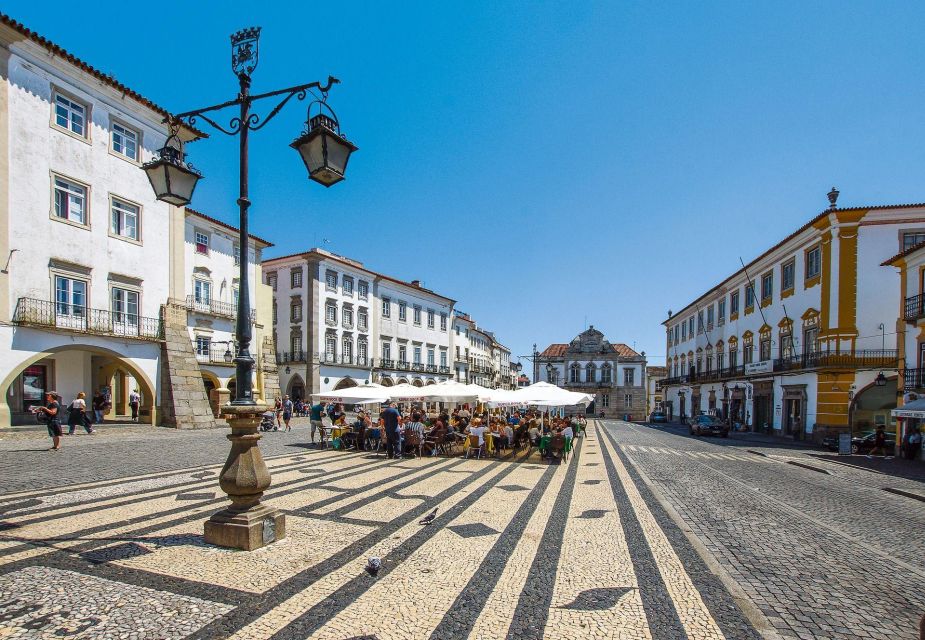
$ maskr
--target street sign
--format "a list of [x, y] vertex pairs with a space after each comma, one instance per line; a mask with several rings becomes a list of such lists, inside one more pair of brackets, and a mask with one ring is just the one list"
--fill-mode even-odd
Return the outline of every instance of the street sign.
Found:
[[772, 362], [768, 360], [758, 362], [745, 364], [745, 375], [751, 375], [763, 373], [770, 373], [772, 370]]
[[852, 453], [851, 448], [851, 433], [840, 433], [838, 439], [838, 451], [839, 455], [849, 455]]

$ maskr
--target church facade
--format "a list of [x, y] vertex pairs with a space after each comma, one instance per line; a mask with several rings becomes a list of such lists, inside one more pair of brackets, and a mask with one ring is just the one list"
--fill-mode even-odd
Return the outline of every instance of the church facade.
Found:
[[640, 354], [624, 343], [612, 343], [593, 325], [568, 342], [551, 344], [541, 352], [534, 352], [534, 381], [546, 381], [568, 390], [586, 393], [594, 397], [594, 402], [586, 408], [587, 415], [621, 418], [625, 416], [632, 420], [646, 420], [646, 361], [644, 353]]

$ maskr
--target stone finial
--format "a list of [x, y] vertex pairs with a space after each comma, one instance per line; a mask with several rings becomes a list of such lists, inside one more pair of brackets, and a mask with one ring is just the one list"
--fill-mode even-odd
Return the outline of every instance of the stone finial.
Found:
[[830, 203], [830, 209], [835, 209], [836, 207], [837, 200], [839, 196], [840, 192], [833, 186], [831, 190], [827, 194], [828, 199]]

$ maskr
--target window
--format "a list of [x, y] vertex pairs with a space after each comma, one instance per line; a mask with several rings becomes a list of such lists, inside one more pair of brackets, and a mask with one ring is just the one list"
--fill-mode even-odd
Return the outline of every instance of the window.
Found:
[[363, 366], [367, 365], [368, 351], [368, 342], [363, 338], [359, 338], [357, 344], [357, 364]]
[[771, 359], [771, 342], [770, 337], [766, 339], [762, 339], [759, 343], [759, 361], [765, 361]]
[[596, 370], [593, 364], [589, 364], [586, 370], [586, 382], [590, 383], [594, 383], [596, 380]]
[[57, 126], [72, 132], [82, 137], [87, 138], [87, 107], [83, 104], [62, 95], [55, 93], [55, 122]]
[[237, 310], [239, 302], [239, 288], [236, 286], [232, 288], [232, 300], [235, 311]]
[[634, 386], [634, 369], [630, 368], [626, 368], [624, 371], [624, 386]]
[[773, 295], [773, 272], [770, 272], [763, 275], [761, 281], [761, 298], [762, 302], [770, 301]]
[[789, 359], [793, 357], [793, 339], [792, 334], [782, 334], [780, 337], [781, 342], [780, 347], [780, 357], [783, 359]]
[[63, 276], [55, 276], [56, 302], [56, 311], [58, 316], [73, 316], [84, 317], [86, 314], [87, 296], [87, 283], [84, 281], [70, 278]]
[[278, 322], [278, 309], [276, 299], [273, 300], [272, 311], [272, 320], [273, 324], [277, 324]]
[[391, 318], [391, 299], [383, 297], [382, 300], [382, 318]]
[[293, 269], [290, 273], [290, 281], [291, 288], [298, 288], [302, 287], [302, 269]]
[[196, 253], [204, 254], [208, 254], [209, 250], [209, 237], [207, 234], [197, 231], [195, 233], [195, 249]]
[[268, 273], [267, 276], [267, 284], [271, 286], [273, 291], [277, 290], [277, 273]]
[[681, 323], [682, 333], [682, 339], [686, 341], [687, 339], [687, 322], [683, 322]]
[[293, 301], [290, 306], [290, 318], [291, 322], [301, 322], [302, 318], [302, 306], [300, 301]]
[[111, 310], [113, 314], [113, 321], [120, 324], [138, 325], [139, 301], [139, 296], [138, 292], [114, 287], [111, 291]]
[[208, 306], [211, 301], [211, 283], [208, 281], [196, 279], [194, 282], [194, 299], [195, 303]]
[[326, 289], [330, 291], [337, 291], [337, 273], [333, 271], [328, 270], [326, 273]]
[[414, 357], [413, 364], [421, 364], [421, 360], [422, 350], [420, 346], [413, 346], [413, 359]]
[[139, 207], [112, 197], [111, 204], [111, 233], [117, 236], [127, 238], [134, 240], [139, 240]]
[[440, 367], [445, 370], [448, 366], [448, 355], [446, 350], [441, 350], [440, 355]]
[[337, 319], [337, 307], [333, 304], [326, 304], [326, 313], [325, 317], [326, 319], [326, 323], [330, 325], [336, 325]]
[[352, 363], [353, 349], [352, 337], [347, 335], [342, 337], [342, 361], [348, 364]]
[[751, 284], [746, 285], [745, 292], [745, 305], [746, 309], [752, 308], [754, 305], [754, 292], [753, 288]]
[[87, 201], [87, 188], [59, 177], [54, 177], [54, 212], [56, 217], [83, 225], [88, 224], [86, 207]]
[[345, 328], [352, 328], [353, 324], [353, 310], [349, 308], [344, 308], [342, 314], [343, 324]]
[[233, 261], [235, 266], [239, 266], [241, 259], [241, 249], [239, 244], [235, 243], [233, 246]]
[[818, 335], [819, 331], [818, 327], [813, 327], [805, 330], [804, 333], [804, 339], [803, 352], [804, 354], [817, 352], [819, 350], [818, 345]]
[[820, 247], [815, 247], [806, 252], [805, 261], [805, 279], [808, 280], [819, 276], [821, 271], [821, 251]]
[[354, 281], [352, 277], [345, 276], [342, 280], [343, 292], [344, 296], [353, 296], [353, 289]]
[[791, 260], [781, 266], [781, 285], [782, 293], [794, 289], [795, 273], [795, 262]]
[[336, 357], [336, 335], [328, 333], [325, 337], [325, 359], [329, 362], [333, 362]]
[[112, 148], [115, 153], [134, 161], [138, 161], [138, 136], [137, 132], [122, 125], [114, 122], [111, 128]]
[[435, 328], [435, 311], [431, 309], [428, 309], [427, 314], [427, 326], [430, 330]]
[[420, 306], [415, 305], [413, 308], [413, 321], [415, 325], [421, 325], [421, 312], [422, 310]]
[[447, 327], [448, 317], [446, 313], [441, 313], [440, 324], [440, 330], [443, 331], [447, 331]]
[[694, 318], [692, 315], [688, 320], [688, 334], [691, 338], [692, 337], [694, 336]]
[[368, 329], [368, 311], [364, 308], [359, 308], [357, 318], [358, 325], [358, 329], [364, 331]]
[[740, 292], [736, 291], [730, 294], [730, 315], [737, 314], [739, 313], [739, 293]]
[[631, 407], [633, 398], [632, 394], [625, 394], [624, 397], [624, 407], [627, 408]]
[[204, 336], [196, 336], [196, 355], [202, 357], [209, 357], [211, 349], [211, 338]]
[[427, 365], [433, 367], [431, 366], [435, 366], [435, 356], [436, 358], [435, 350], [431, 348], [428, 348], [427, 355]]
[[925, 232], [907, 232], [902, 234], [903, 246], [903, 251], [907, 250], [925, 241]]
[[710, 305], [707, 310], [707, 327], [712, 328], [714, 324], [714, 306]]
[[675, 325], [674, 330], [674, 341], [676, 345], [679, 341], [679, 325]]
[[408, 363], [407, 354], [407, 345], [399, 345], [398, 353], [399, 357], [399, 363]]
[[744, 347], [744, 364], [748, 364], [752, 363], [753, 359], [753, 345], [750, 343], [746, 343]]
[[358, 295], [359, 299], [364, 300], [368, 299], [368, 282], [361, 280], [358, 283]]
[[601, 404], [602, 408], [608, 408], [610, 405], [610, 395], [608, 394], [602, 394], [601, 397]]
[[299, 333], [295, 333], [291, 335], [290, 340], [291, 353], [295, 356], [296, 355], [301, 355], [302, 347], [302, 335]]
[[400, 300], [398, 304], [399, 316], [399, 321], [405, 322], [407, 318], [407, 307], [406, 302]]
[[725, 322], [726, 301], [724, 297], [723, 299], [719, 300], [717, 304], [717, 314], [718, 318], [717, 320], [719, 325], [723, 325]]
[[725, 363], [725, 356], [724, 351], [718, 350], [716, 356], [717, 369], [721, 371], [724, 369]]
[[703, 333], [704, 328], [703, 321], [703, 316], [702, 312], [698, 312], [697, 317], [697, 333], [699, 334]]
[[612, 383], [612, 369], [609, 365], [605, 365], [602, 369], [601, 374], [601, 382], [606, 383]]
[[576, 383], [580, 382], [580, 370], [577, 365], [570, 369], [570, 383]]
[[390, 342], [382, 342], [381, 347], [381, 355], [384, 360], [391, 360], [391, 346]]
[[738, 350], [735, 348], [729, 348], [729, 365], [731, 369], [737, 367], [738, 355]]

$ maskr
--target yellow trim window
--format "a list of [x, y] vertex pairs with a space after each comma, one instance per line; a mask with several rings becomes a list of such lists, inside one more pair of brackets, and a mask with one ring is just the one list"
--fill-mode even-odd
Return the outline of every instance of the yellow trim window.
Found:
[[781, 266], [781, 291], [782, 297], [785, 297], [788, 292], [792, 292], [794, 288], [795, 278], [795, 260], [792, 259]]
[[747, 314], [752, 311], [754, 307], [754, 290], [751, 284], [747, 284], [745, 288], [745, 310]]
[[762, 276], [761, 283], [761, 299], [763, 305], [771, 301], [773, 294], [773, 272], [768, 272]]
[[807, 288], [812, 286], [818, 283], [821, 273], [821, 247], [817, 245], [805, 251], [805, 262], [804, 285]]

